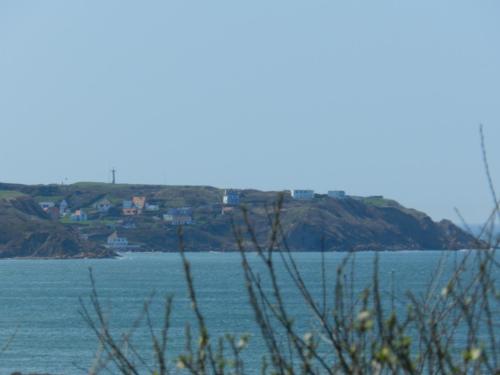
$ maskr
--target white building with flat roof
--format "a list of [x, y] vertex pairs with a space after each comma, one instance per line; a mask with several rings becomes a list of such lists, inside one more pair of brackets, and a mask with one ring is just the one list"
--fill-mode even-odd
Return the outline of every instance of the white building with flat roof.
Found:
[[293, 199], [300, 200], [310, 200], [314, 198], [314, 190], [305, 190], [293, 189], [295, 190], [291, 190], [291, 195]]
[[107, 238], [107, 243], [108, 247], [116, 249], [120, 249], [127, 248], [128, 246], [128, 240], [124, 237], [119, 237], [116, 231]]
[[346, 195], [345, 191], [341, 190], [336, 190], [332, 191], [328, 191], [328, 196], [332, 198], [339, 199], [343, 199], [347, 196]]
[[157, 211], [159, 211], [160, 208], [158, 204], [152, 204], [146, 203], [145, 206], [145, 210], [148, 211], [152, 212]]

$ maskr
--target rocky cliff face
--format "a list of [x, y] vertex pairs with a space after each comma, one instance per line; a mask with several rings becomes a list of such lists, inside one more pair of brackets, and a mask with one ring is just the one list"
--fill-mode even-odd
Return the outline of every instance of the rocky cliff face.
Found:
[[[192, 251], [237, 251], [232, 224], [243, 225], [241, 211], [237, 207], [222, 216], [221, 207], [222, 190], [211, 187], [134, 185], [118, 185], [91, 183], [82, 183], [72, 185], [29, 186], [25, 185], [0, 184], [0, 191], [15, 191], [25, 195], [21, 197], [0, 200], [0, 257], [100, 257], [113, 256], [112, 252], [102, 247], [108, 235], [116, 230], [131, 243], [147, 251], [177, 251], [179, 245], [177, 228], [164, 222], [161, 215], [170, 208], [192, 207], [194, 224], [184, 227], [186, 249]], [[283, 237], [291, 251], [315, 251], [323, 249], [327, 251], [396, 250], [446, 250], [472, 248], [480, 248], [484, 245], [449, 221], [435, 222], [424, 213], [406, 208], [391, 200], [358, 198], [335, 199], [320, 195], [309, 201], [297, 201], [285, 194], [280, 217]], [[241, 204], [247, 207], [251, 221], [260, 242], [265, 243], [270, 235], [269, 214], [279, 195], [275, 192], [265, 192], [254, 190], [242, 190], [241, 195]], [[91, 222], [84, 225], [66, 224], [50, 220], [33, 199], [55, 201], [66, 200], [72, 210], [83, 208], [88, 212]], [[138, 194], [159, 206], [159, 212], [148, 212], [132, 217], [121, 217], [121, 201]], [[113, 202], [113, 209], [106, 214], [96, 212], [93, 203], [104, 197]], [[245, 239], [248, 248], [252, 249], [248, 235]], [[83, 233], [88, 241], [81, 239]], [[124, 225], [130, 221], [134, 225]]]
[[[339, 200], [325, 197], [306, 202], [298, 202], [286, 198], [280, 214], [282, 234], [281, 248], [285, 242], [291, 251], [317, 251], [323, 249], [328, 251], [399, 250], [448, 250], [480, 248], [484, 245], [449, 221], [434, 222], [430, 217], [420, 212], [405, 208], [393, 202], [389, 205], [372, 205], [362, 201], [350, 198]], [[233, 221], [245, 231], [240, 211], [236, 208], [231, 215], [220, 215], [204, 216], [200, 213], [195, 219], [196, 224], [184, 227], [186, 249], [192, 251], [236, 251], [236, 243], [232, 227]], [[176, 228], [159, 224], [146, 224], [136, 220], [137, 227], [123, 232], [130, 240], [143, 244], [147, 248], [160, 251], [175, 251], [179, 248]], [[252, 225], [261, 244], [265, 244], [270, 237], [269, 211], [266, 213], [264, 200], [253, 200], [251, 204], [247, 204]], [[248, 250], [253, 248], [250, 239], [245, 235], [245, 243]]]
[[327, 250], [357, 251], [362, 250], [392, 250], [427, 249], [440, 250], [474, 248], [483, 246], [474, 237], [466, 233], [449, 221], [434, 222], [430, 217], [418, 211], [410, 210], [396, 204], [376, 206], [364, 202], [360, 200], [348, 199], [341, 200], [331, 199], [326, 199], [309, 206], [304, 213], [304, 208], [299, 205], [293, 205], [283, 214], [283, 225], [285, 238], [290, 247], [295, 250], [310, 248], [318, 249], [323, 247]]
[[0, 257], [72, 258], [93, 257], [109, 257], [115, 254], [97, 244], [82, 239], [78, 230], [52, 221], [48, 217], [35, 201], [28, 197], [21, 197], [10, 199], [0, 199]]

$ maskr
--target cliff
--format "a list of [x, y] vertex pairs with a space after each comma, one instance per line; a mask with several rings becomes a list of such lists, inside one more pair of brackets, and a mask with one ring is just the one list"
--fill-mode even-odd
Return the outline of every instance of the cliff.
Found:
[[[222, 190], [213, 187], [193, 186], [117, 185], [94, 183], [80, 183], [71, 185], [24, 185], [0, 184], [0, 256], [66, 257], [103, 256], [113, 256], [112, 252], [103, 247], [108, 235], [116, 231], [138, 249], [145, 251], [178, 251], [177, 227], [164, 221], [163, 214], [171, 208], [188, 207], [192, 209], [193, 224], [184, 227], [186, 248], [191, 251], [235, 251], [236, 247], [232, 224], [243, 226], [241, 210], [235, 207], [222, 214]], [[285, 194], [280, 216], [283, 238], [292, 251], [311, 251], [323, 249], [330, 251], [393, 250], [448, 250], [483, 247], [481, 243], [448, 220], [434, 222], [428, 215], [413, 209], [406, 208], [394, 201], [376, 197], [369, 198], [355, 197], [337, 199], [319, 195], [308, 201], [298, 201]], [[278, 196], [278, 192], [266, 192], [254, 190], [241, 190], [240, 194], [241, 204], [248, 209], [250, 219], [260, 241], [264, 243], [270, 237], [269, 214]], [[89, 221], [84, 223], [70, 223], [67, 217], [52, 222], [36, 202], [45, 201], [60, 202], [63, 198], [68, 202], [71, 210], [84, 209], [89, 215]], [[133, 196], [145, 196], [147, 201], [159, 206], [159, 210], [155, 212], [143, 212], [139, 215], [125, 218], [121, 211], [122, 201]], [[105, 196], [114, 206], [106, 213], [96, 211], [93, 204]], [[244, 242], [251, 248], [247, 235]]]
[[50, 220], [46, 214], [32, 198], [24, 196], [0, 199], [0, 257], [25, 257], [48, 258], [72, 258], [95, 257], [107, 257], [114, 256], [114, 253], [93, 242], [85, 241], [81, 236], [77, 228], [66, 226]]

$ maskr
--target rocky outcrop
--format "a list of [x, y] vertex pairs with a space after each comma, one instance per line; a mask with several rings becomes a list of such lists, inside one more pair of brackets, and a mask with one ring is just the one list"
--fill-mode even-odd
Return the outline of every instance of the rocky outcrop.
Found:
[[98, 257], [110, 257], [115, 255], [113, 252], [95, 243], [83, 239], [77, 229], [51, 221], [38, 204], [28, 197], [23, 197], [12, 199], [0, 199], [0, 257], [69, 258]]
[[375, 206], [367, 204], [360, 200], [348, 199], [340, 200], [330, 199], [311, 205], [305, 214], [302, 207], [297, 206], [290, 209], [283, 216], [283, 233], [289, 246], [292, 250], [319, 249], [342, 251], [383, 250], [450, 250], [478, 248], [485, 245], [449, 221], [434, 222], [429, 216], [414, 210], [409, 210], [399, 205], [383, 206]]
[[[420, 212], [402, 207], [394, 203], [387, 206], [375, 206], [356, 199], [342, 199], [319, 198], [314, 201], [304, 202], [285, 200], [280, 216], [282, 233], [278, 246], [283, 247], [285, 243], [291, 251], [317, 251], [323, 249], [327, 251], [400, 250], [449, 250], [481, 248], [485, 245], [449, 221], [434, 222], [430, 217]], [[198, 222], [184, 228], [184, 238], [186, 249], [192, 251], [232, 251], [237, 250], [232, 223], [243, 228], [241, 233], [246, 233], [239, 209], [235, 209], [231, 215], [215, 215], [209, 218], [198, 216]], [[177, 251], [179, 244], [177, 231], [175, 227], [158, 224], [142, 223], [137, 219], [137, 228], [125, 231], [128, 240], [143, 244], [144, 248], [156, 251]], [[252, 226], [260, 243], [265, 244], [271, 236], [268, 214], [261, 203], [255, 201], [247, 206]], [[247, 249], [254, 249], [250, 238], [247, 234], [243, 240]]]
[[[16, 185], [0, 183], [0, 190], [20, 192], [26, 196], [0, 200], [0, 257], [102, 257], [113, 256], [113, 252], [102, 247], [108, 235], [118, 230], [132, 245], [139, 245], [141, 250], [154, 251], [179, 251], [179, 242], [177, 228], [162, 221], [161, 214], [170, 208], [192, 207], [194, 224], [184, 227], [184, 237], [186, 249], [192, 251], [237, 251], [233, 225], [244, 227], [241, 212], [236, 206], [232, 211], [221, 214], [222, 190], [205, 186], [116, 185], [93, 183], [82, 183], [71, 185]], [[398, 250], [447, 250], [481, 248], [485, 245], [446, 219], [437, 223], [424, 213], [404, 207], [394, 201], [381, 198], [349, 197], [345, 199], [335, 199], [324, 196], [317, 196], [311, 201], [297, 201], [285, 194], [280, 216], [282, 235], [279, 245], [283, 247], [285, 242], [292, 251], [315, 251], [323, 249], [327, 251]], [[279, 195], [275, 192], [266, 192], [254, 190], [242, 190], [241, 203], [247, 208], [252, 225], [260, 242], [265, 243], [270, 237], [269, 214]], [[49, 219], [32, 198], [54, 201], [66, 200], [72, 210], [83, 208], [89, 213], [92, 225], [63, 224]], [[134, 195], [145, 196], [147, 200], [159, 205], [160, 212], [146, 212], [133, 218], [121, 216], [121, 201]], [[113, 210], [104, 215], [95, 211], [92, 203], [105, 196], [114, 202]], [[250, 239], [247, 235], [244, 239], [248, 249], [253, 249]], [[124, 222], [132, 220], [134, 225], [125, 227]]]

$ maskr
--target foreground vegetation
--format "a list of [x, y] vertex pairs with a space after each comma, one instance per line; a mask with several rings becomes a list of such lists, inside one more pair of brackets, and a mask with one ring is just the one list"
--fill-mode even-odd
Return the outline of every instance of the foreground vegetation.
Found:
[[[374, 258], [372, 283], [359, 294], [354, 290], [355, 270], [354, 255], [348, 254], [335, 271], [335, 282], [328, 286], [324, 258], [319, 272], [322, 282], [322, 295], [313, 295], [306, 285], [292, 254], [287, 248], [281, 233], [280, 215], [281, 200], [270, 214], [272, 235], [265, 247], [259, 244], [247, 213], [244, 209], [245, 225], [233, 227], [240, 252], [245, 285], [251, 307], [266, 348], [260, 371], [264, 374], [425, 374], [437, 374], [500, 373], [500, 343], [498, 335], [500, 327], [500, 296], [499, 283], [495, 278], [500, 270], [500, 264], [494, 248], [498, 247], [498, 239], [493, 238], [489, 249], [468, 252], [454, 267], [450, 277], [444, 279], [446, 265], [444, 261], [438, 264], [424, 296], [407, 291], [405, 300], [396, 302], [406, 304], [407, 310], [395, 309], [395, 295], [385, 294], [379, 280], [378, 255]], [[168, 357], [169, 333], [172, 299], [166, 297], [162, 329], [156, 331], [152, 321], [160, 317], [150, 315], [149, 308], [151, 301], [147, 300], [134, 328], [122, 336], [115, 336], [108, 325], [109, 319], [103, 310], [94, 281], [90, 304], [82, 300], [81, 309], [82, 316], [95, 333], [100, 345], [100, 353], [95, 367], [91, 372], [96, 374], [106, 369], [124, 374], [167, 374], [181, 370], [194, 374], [233, 374], [256, 373], [256, 369], [245, 367], [244, 351], [248, 343], [247, 337], [226, 336], [218, 339], [211, 335], [202, 310], [198, 303], [194, 277], [184, 250], [182, 229], [179, 231], [181, 252], [188, 291], [196, 321], [196, 327], [187, 326], [185, 353], [175, 358]], [[306, 330], [296, 323], [296, 318], [290, 313], [279, 285], [277, 266], [283, 267], [302, 297], [316, 323], [313, 329]], [[149, 327], [155, 363], [145, 360], [133, 346], [133, 333], [142, 319]], [[250, 241], [262, 264], [258, 267], [247, 259], [248, 249], [244, 244]]]
[[[468, 252], [454, 265], [451, 273], [447, 272], [444, 260], [437, 265], [423, 295], [407, 292], [403, 300], [396, 301], [395, 293], [385, 294], [380, 284], [378, 256], [374, 260], [372, 281], [358, 294], [354, 287], [356, 269], [353, 255], [348, 253], [336, 270], [333, 284], [327, 283], [327, 273], [324, 258], [318, 271], [322, 286], [320, 295], [313, 294], [306, 284], [284, 236], [281, 218], [283, 203], [282, 196], [268, 214], [270, 233], [267, 243], [261, 244], [247, 209], [242, 209], [243, 223], [234, 222], [232, 227], [241, 258], [241, 263], [248, 300], [265, 346], [260, 370], [261, 374], [500, 374], [500, 292], [499, 285], [500, 263], [496, 250], [499, 246], [499, 238], [493, 231], [495, 221], [500, 218], [499, 202], [492, 184], [485, 157], [486, 169], [495, 206], [478, 237], [488, 242], [487, 248]], [[98, 339], [100, 349], [95, 364], [89, 373], [96, 374], [107, 370], [123, 374], [149, 373], [161, 375], [178, 372], [196, 374], [234, 374], [257, 373], [258, 369], [245, 367], [244, 353], [249, 338], [230, 335], [218, 338], [211, 335], [197, 297], [195, 278], [185, 253], [184, 232], [179, 229], [180, 248], [189, 297], [195, 318], [195, 326], [187, 326], [185, 336], [185, 352], [174, 358], [169, 357], [169, 334], [172, 298], [166, 297], [162, 327], [158, 331], [152, 322], [159, 316], [151, 316], [148, 301], [131, 331], [120, 335], [113, 334], [92, 277], [92, 293], [89, 301], [81, 300], [81, 314]], [[277, 264], [282, 267], [309, 309], [311, 318], [316, 322], [313, 330], [304, 330], [290, 311], [280, 286]], [[133, 346], [133, 333], [141, 321], [145, 321], [150, 332], [154, 361], [145, 360]], [[259, 268], [247, 258], [249, 249], [257, 252], [260, 263]], [[405, 305], [406, 309], [396, 309], [396, 303]]]
[[[375, 253], [371, 282], [360, 291], [355, 284], [357, 275], [355, 253], [348, 253], [335, 269], [326, 268], [325, 252], [321, 252], [322, 260], [317, 273], [321, 284], [320, 293], [314, 292], [308, 287], [290, 248], [283, 227], [284, 196], [280, 196], [266, 214], [269, 235], [264, 243], [249, 210], [242, 206], [240, 219], [232, 220], [231, 228], [241, 260], [241, 268], [248, 301], [264, 346], [260, 369], [250, 368], [245, 359], [245, 351], [251, 343], [247, 336], [226, 335], [218, 338], [211, 332], [198, 299], [197, 284], [200, 280], [193, 273], [186, 252], [184, 238], [188, 236], [180, 226], [177, 233], [188, 296], [194, 316], [193, 324], [187, 324], [184, 336], [171, 336], [171, 317], [174, 306], [172, 297], [166, 296], [162, 316], [152, 314], [151, 306], [154, 297], [149, 298], [129, 331], [116, 333], [112, 328], [113, 316], [106, 311], [91, 271], [90, 276], [92, 287], [90, 298], [80, 300], [80, 314], [97, 338], [98, 348], [94, 365], [87, 372], [91, 374], [109, 373], [162, 375], [176, 373], [209, 374], [343, 374], [500, 374], [500, 285], [499, 236], [494, 232], [495, 223], [500, 217], [499, 201], [492, 183], [485, 157], [485, 165], [494, 205], [491, 214], [477, 237], [482, 249], [468, 251], [450, 266], [444, 257], [437, 265], [423, 295], [408, 291], [402, 296], [381, 286], [378, 257]], [[283, 273], [277, 270], [285, 269], [286, 283], [290, 281], [309, 311], [310, 326], [304, 326], [291, 310], [282, 289]], [[146, 358], [134, 343], [134, 334], [143, 324], [148, 328], [152, 355]], [[180, 354], [171, 353], [172, 340], [184, 340], [186, 349]], [[258, 262], [249, 260], [249, 250], [257, 256]]]

